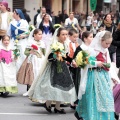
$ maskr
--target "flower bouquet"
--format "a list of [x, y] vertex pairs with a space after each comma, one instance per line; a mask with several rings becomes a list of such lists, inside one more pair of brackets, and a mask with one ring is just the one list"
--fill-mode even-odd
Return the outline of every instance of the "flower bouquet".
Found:
[[57, 60], [57, 71], [58, 73], [62, 72], [62, 68], [61, 63], [63, 61], [63, 57], [66, 57], [66, 55], [64, 51], [64, 47], [62, 43], [58, 42], [56, 42], [51, 45], [51, 49], [53, 54], [53, 58]]
[[89, 56], [87, 52], [83, 51], [80, 51], [77, 55], [75, 60], [77, 65], [79, 65], [77, 66], [83, 68], [88, 64], [89, 64], [88, 60]]
[[18, 40], [15, 40], [15, 46], [14, 44], [15, 48], [13, 51], [14, 56], [15, 60], [16, 58], [17, 60], [20, 55], [20, 49], [18, 47]]
[[30, 52], [32, 50], [35, 55], [39, 58], [43, 57], [42, 56], [38, 51], [38, 46], [37, 46], [33, 44], [32, 44], [29, 49]]
[[[80, 51], [77, 55], [75, 61], [76, 59], [76, 65], [77, 63], [78, 67], [84, 68], [87, 64], [93, 65], [94, 66], [95, 65], [95, 61], [97, 61], [97, 59], [93, 56], [89, 56], [89, 54], [85, 51]], [[110, 63], [103, 63], [104, 69], [109, 70], [110, 66]]]
[[30, 25], [29, 28], [29, 32], [30, 32], [34, 29], [36, 28], [32, 25]]

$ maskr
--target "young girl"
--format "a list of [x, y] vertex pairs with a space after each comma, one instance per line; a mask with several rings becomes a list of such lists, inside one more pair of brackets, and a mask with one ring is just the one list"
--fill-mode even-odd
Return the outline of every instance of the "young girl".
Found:
[[[62, 70], [61, 72], [58, 72], [58, 63], [57, 59], [53, 58], [54, 56], [51, 50], [46, 53], [47, 56], [45, 57], [48, 58], [49, 62], [47, 63], [46, 64], [44, 60], [43, 68], [45, 65], [45, 68], [42, 73], [40, 70], [40, 75], [36, 83], [35, 84], [31, 86], [34, 86], [34, 88], [31, 93], [28, 90], [29, 95], [32, 99], [36, 99], [37, 101], [42, 100], [47, 100], [45, 104], [44, 105], [47, 111], [50, 113], [52, 112], [51, 109], [51, 103], [52, 101], [56, 101], [56, 104], [54, 110], [55, 113], [65, 114], [66, 113], [63, 108], [62, 110], [60, 107], [61, 101], [66, 102], [72, 102], [76, 100], [76, 94], [75, 89], [72, 78], [71, 79], [70, 73], [67, 66], [66, 61], [67, 61], [71, 62], [72, 58], [71, 60], [66, 54], [66, 57], [62, 58], [63, 60], [62, 62], [61, 60], [61, 65], [59, 67], [61, 66]], [[53, 37], [55, 38], [54, 40], [56, 44], [56, 41], [63, 46], [64, 46], [65, 52], [64, 50], [65, 54], [67, 52], [67, 48], [65, 44], [65, 41], [67, 37], [68, 33], [66, 29], [64, 28], [59, 28], [57, 33], [57, 37]]]
[[16, 69], [14, 57], [12, 51], [10, 47], [10, 37], [6, 35], [2, 37], [2, 41], [0, 42], [2, 42], [0, 46], [0, 91], [2, 95], [6, 96], [10, 93], [17, 93], [18, 90], [17, 89], [16, 73]]
[[42, 63], [45, 53], [45, 45], [43, 41], [41, 41], [42, 39], [42, 31], [39, 29], [35, 29], [33, 32], [33, 37], [30, 37], [30, 39], [27, 47], [25, 51], [26, 58], [19, 70], [17, 74], [17, 79], [18, 83], [23, 84], [29, 85], [27, 86], [27, 90], [28, 90], [33, 81], [34, 80], [38, 77], [40, 69], [41, 69], [42, 65], [41, 63]]
[[[81, 74], [80, 76], [80, 70], [81, 72], [80, 68], [77, 68], [76, 70], [77, 65], [76, 64], [75, 59], [78, 53], [79, 52], [83, 50], [88, 51], [90, 51], [88, 49], [90, 48], [88, 47], [90, 44], [93, 38], [93, 33], [89, 31], [85, 31], [87, 32], [83, 32], [82, 36], [82, 40], [83, 40], [82, 44], [77, 47], [73, 57], [72, 64], [72, 65], [74, 68], [74, 80], [73, 78], [75, 86], [77, 95], [78, 95], [80, 80], [81, 76], [80, 78]], [[74, 105], [75, 107], [77, 103], [78, 105], [78, 99], [75, 103], [74, 101], [75, 105]]]
[[[93, 51], [91, 50], [92, 51], [90, 55], [96, 57], [96, 61], [92, 61], [92, 65], [87, 65], [86, 68], [82, 69], [81, 70], [81, 79], [79, 91], [79, 95], [78, 96], [80, 100], [78, 106], [77, 105], [75, 116], [76, 116], [78, 120], [109, 120], [114, 120], [114, 103], [112, 91], [111, 86], [111, 79], [115, 81], [116, 80], [118, 80], [118, 78], [115, 72], [115, 70], [113, 70], [112, 65], [110, 68], [110, 70], [106, 65], [105, 67], [105, 63], [109, 63], [111, 65], [110, 57], [109, 56], [108, 48], [110, 45], [112, 41], [112, 36], [110, 32], [106, 31], [102, 31], [97, 34], [90, 46], [93, 48]], [[82, 117], [81, 119], [79, 118]]]

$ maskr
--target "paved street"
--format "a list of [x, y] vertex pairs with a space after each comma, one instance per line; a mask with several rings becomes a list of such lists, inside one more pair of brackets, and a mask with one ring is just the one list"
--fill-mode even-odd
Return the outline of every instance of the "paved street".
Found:
[[73, 114], [75, 112], [69, 107], [64, 107], [65, 111], [66, 109], [67, 114], [63, 115], [53, 113], [51, 114], [48, 113], [40, 104], [31, 102], [27, 97], [23, 97], [22, 95], [26, 90], [26, 86], [20, 85], [18, 85], [19, 91], [19, 93], [18, 94], [14, 94], [10, 95], [6, 98], [2, 98], [0, 95], [0, 120], [62, 120], [60, 119], [65, 120], [76, 120]]

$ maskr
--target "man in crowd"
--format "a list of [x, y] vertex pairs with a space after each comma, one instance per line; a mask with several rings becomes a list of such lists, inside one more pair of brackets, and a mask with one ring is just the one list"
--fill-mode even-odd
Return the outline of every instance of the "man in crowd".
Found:
[[27, 13], [25, 7], [22, 11], [27, 22], [29, 23], [31, 21], [30, 17]]

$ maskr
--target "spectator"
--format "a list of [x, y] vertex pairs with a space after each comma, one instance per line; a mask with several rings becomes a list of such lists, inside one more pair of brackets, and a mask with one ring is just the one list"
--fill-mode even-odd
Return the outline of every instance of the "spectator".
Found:
[[104, 17], [104, 14], [102, 10], [99, 14], [99, 17], [102, 18]]
[[[36, 25], [38, 29], [40, 22], [41, 24], [42, 19], [42, 15], [47, 13], [46, 10], [46, 9], [47, 8], [43, 7], [42, 6], [41, 11], [37, 16], [37, 21], [36, 19], [37, 23]], [[51, 22], [52, 20], [52, 19], [50, 15], [49, 16]]]
[[34, 17], [34, 26], [36, 26], [37, 22], [37, 17], [40, 12], [40, 8], [39, 10], [38, 8], [37, 13]]
[[60, 23], [63, 24], [64, 24], [66, 19], [68, 18], [67, 11], [65, 9], [62, 14], [59, 15]]
[[96, 33], [97, 35], [98, 29], [97, 22], [95, 21], [94, 20], [91, 28], [92, 33], [93, 31], [93, 37], [95, 37]]
[[58, 15], [56, 17], [56, 21], [55, 19], [56, 24], [60, 24], [61, 23], [60, 20], [61, 11], [58, 11]]
[[118, 25], [120, 18], [120, 14], [118, 10], [116, 12], [116, 24]]
[[55, 23], [55, 15], [53, 10], [51, 13], [52, 20], [53, 26]]
[[91, 12], [88, 16], [87, 18], [86, 25], [88, 31], [90, 31], [92, 24], [93, 17], [93, 13]]
[[86, 16], [83, 12], [81, 15], [81, 18], [79, 23], [81, 27], [87, 26], [86, 25]]
[[73, 26], [74, 24], [74, 26], [77, 30], [81, 31], [81, 29], [79, 25], [78, 20], [74, 17], [74, 13], [72, 12], [70, 12], [69, 19], [68, 17], [65, 21], [65, 26], [68, 28], [72, 28]]
[[24, 8], [22, 11], [27, 22], [29, 23], [31, 21], [30, 16], [26, 13], [26, 9]]
[[76, 17], [79, 22], [80, 19], [80, 15], [77, 10], [74, 15], [75, 19]]

